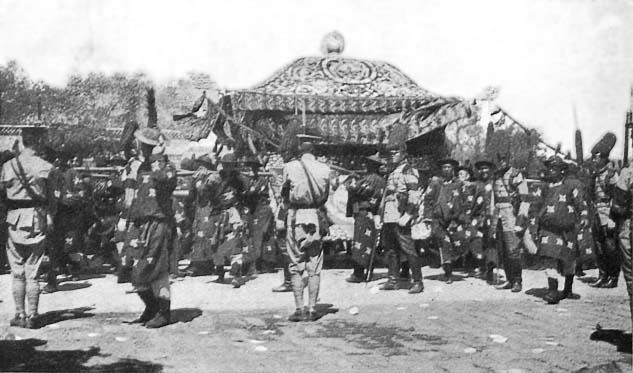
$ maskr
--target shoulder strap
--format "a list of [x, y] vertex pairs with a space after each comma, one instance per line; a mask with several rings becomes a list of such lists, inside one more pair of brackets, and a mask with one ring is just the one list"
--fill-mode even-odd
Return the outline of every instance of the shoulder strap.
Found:
[[316, 195], [314, 189], [312, 181], [311, 173], [308, 170], [304, 163], [300, 158], [299, 161], [301, 164], [305, 173], [306, 173], [310, 195], [312, 201], [316, 206], [317, 202], [315, 196]]
[[[33, 201], [37, 201], [42, 202], [46, 199], [41, 198], [32, 188], [27, 176], [21, 163], [18, 156], [14, 158], [14, 162], [10, 162], [14, 172], [20, 181], [24, 188], [27, 193]], [[15, 169], [17, 165], [17, 170]]]

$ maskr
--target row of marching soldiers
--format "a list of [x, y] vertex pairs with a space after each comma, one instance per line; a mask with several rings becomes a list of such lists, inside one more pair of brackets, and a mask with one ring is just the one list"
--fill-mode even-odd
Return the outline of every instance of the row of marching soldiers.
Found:
[[[572, 289], [575, 274], [581, 274], [583, 262], [596, 260], [601, 276], [590, 286], [602, 288], [616, 288], [621, 267], [631, 295], [631, 257], [630, 230], [632, 179], [631, 168], [625, 168], [618, 172], [608, 157], [613, 143], [594, 147], [591, 161], [582, 169], [573, 163], [556, 156], [543, 161], [545, 168], [536, 180], [527, 179], [521, 170], [511, 166], [507, 157], [498, 156], [497, 164], [489, 160], [476, 161], [474, 171], [452, 159], [438, 161], [439, 175], [416, 169], [402, 152], [392, 153], [392, 171], [388, 172], [385, 166], [387, 162], [376, 156], [367, 157], [369, 174], [361, 178], [352, 178], [348, 185], [352, 213], [355, 218], [354, 244], [351, 251], [356, 264], [349, 282], [361, 282], [370, 276], [364, 269], [371, 266], [377, 250], [382, 249], [388, 269], [389, 280], [382, 286], [381, 290], [398, 290], [400, 285], [402, 263], [407, 262], [413, 280], [408, 293], [419, 293], [424, 290], [421, 268], [427, 254], [440, 259], [447, 285], [453, 281], [453, 265], [468, 255], [476, 260], [475, 273], [500, 290], [522, 291], [523, 253], [536, 254], [545, 268], [548, 290], [543, 299], [550, 304], [556, 304], [562, 300], [578, 298]], [[494, 269], [501, 266], [505, 273], [505, 282], [494, 283]]]

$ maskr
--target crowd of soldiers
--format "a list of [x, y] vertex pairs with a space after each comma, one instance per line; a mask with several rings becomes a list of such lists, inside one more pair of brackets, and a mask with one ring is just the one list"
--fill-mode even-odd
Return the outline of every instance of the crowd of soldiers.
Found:
[[[583, 276], [583, 266], [595, 260], [599, 269], [599, 278], [589, 285], [599, 288], [616, 288], [621, 267], [631, 295], [631, 247], [630, 238], [631, 194], [631, 168], [627, 167], [618, 172], [609, 158], [612, 145], [595, 147], [589, 163], [581, 169], [576, 163], [555, 155], [543, 160], [544, 168], [535, 179], [528, 179], [521, 170], [511, 166], [508, 157], [498, 156], [497, 162], [483, 159], [474, 164], [474, 170], [450, 158], [438, 161], [439, 175], [413, 167], [403, 152], [392, 152], [391, 173], [385, 166], [389, 163], [377, 157], [368, 157], [370, 173], [363, 178], [350, 180], [349, 189], [356, 224], [353, 251], [357, 264], [348, 282], [363, 282], [376, 245], [384, 249], [389, 278], [381, 290], [396, 290], [400, 288], [402, 277], [413, 279], [408, 293], [419, 293], [424, 290], [421, 268], [428, 256], [439, 258], [447, 285], [453, 282], [453, 265], [467, 257], [474, 266], [474, 274], [500, 290], [522, 291], [523, 253], [536, 255], [544, 270], [548, 290], [543, 299], [549, 304], [556, 304], [565, 299], [578, 299], [572, 290], [575, 275]], [[505, 281], [496, 284], [494, 273], [496, 267], [502, 267], [505, 273]], [[399, 273], [404, 261], [409, 264]]]
[[[261, 157], [238, 158], [232, 153], [207, 155], [182, 161], [181, 168], [191, 170], [190, 182], [181, 198], [174, 197], [178, 171], [165, 155], [159, 130], [148, 126], [135, 132], [137, 146], [119, 177], [94, 180], [94, 174], [82, 172], [80, 159], [59, 153], [47, 162], [33, 152], [41, 133], [34, 129], [23, 129], [23, 150], [3, 165], [0, 180], [5, 195], [8, 257], [13, 279], [12, 291], [17, 311], [12, 326], [37, 327], [40, 265], [46, 251], [50, 260], [44, 292], [56, 292], [58, 272], [66, 270], [77, 278], [84, 253], [97, 254], [115, 267], [119, 282], [130, 282], [146, 307], [138, 319], [131, 321], [155, 329], [170, 323], [171, 294], [170, 277], [217, 274], [217, 282], [225, 283], [225, 267], [229, 265], [232, 286], [241, 287], [255, 274], [283, 267], [284, 283], [272, 291], [293, 293], [296, 309], [288, 318], [292, 321], [313, 321], [319, 317], [315, 309], [320, 287], [320, 274], [323, 264], [323, 238], [328, 235], [327, 201], [332, 187], [348, 189], [348, 215], [354, 218], [354, 237], [349, 248], [355, 271], [346, 281], [357, 283], [371, 278], [373, 267], [380, 262], [388, 268], [388, 279], [381, 290], [399, 290], [403, 276], [410, 280], [409, 294], [424, 292], [422, 268], [431, 256], [442, 266], [446, 283], [452, 283], [454, 266], [465, 259], [473, 265], [473, 274], [500, 290], [522, 291], [523, 253], [537, 254], [543, 267], [548, 290], [543, 299], [549, 304], [579, 297], [572, 290], [574, 276], [582, 272], [582, 264], [595, 258], [600, 276], [591, 287], [616, 288], [621, 267], [631, 296], [631, 263], [630, 222], [633, 168], [616, 169], [609, 159], [610, 147], [594, 153], [587, 169], [556, 156], [544, 160], [545, 170], [535, 179], [528, 179], [521, 170], [511, 166], [509, 156], [474, 162], [474, 170], [451, 159], [439, 160], [437, 170], [415, 169], [404, 149], [365, 157], [366, 173], [347, 175], [342, 183], [333, 183], [332, 168], [314, 156], [314, 145], [306, 139], [283, 151], [284, 164], [280, 192], [275, 194], [268, 173], [261, 171], [266, 162]], [[183, 272], [177, 262], [187, 255], [191, 262]], [[505, 271], [505, 282], [497, 281], [498, 267]], [[307, 306], [303, 296], [308, 287]]]

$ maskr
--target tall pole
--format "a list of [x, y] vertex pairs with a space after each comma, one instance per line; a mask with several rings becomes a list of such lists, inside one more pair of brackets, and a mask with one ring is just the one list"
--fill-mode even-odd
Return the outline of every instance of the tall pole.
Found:
[[628, 166], [629, 160], [629, 148], [630, 132], [632, 127], [633, 129], [633, 111], [629, 111], [626, 115], [625, 129], [624, 140], [624, 152], [623, 163], [624, 167]]

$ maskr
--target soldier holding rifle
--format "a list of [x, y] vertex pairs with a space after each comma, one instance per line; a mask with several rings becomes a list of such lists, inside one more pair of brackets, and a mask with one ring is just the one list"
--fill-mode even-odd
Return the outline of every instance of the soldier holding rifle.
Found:
[[365, 281], [364, 269], [369, 267], [370, 257], [376, 249], [376, 236], [378, 233], [376, 227], [380, 227], [380, 208], [382, 201], [383, 192], [386, 185], [384, 177], [380, 175], [381, 168], [385, 166], [385, 162], [380, 158], [379, 153], [365, 158], [368, 173], [358, 181], [353, 180], [348, 189], [349, 195], [349, 203], [352, 208], [352, 214], [354, 217], [354, 243], [351, 250], [354, 263], [354, 273], [345, 281], [353, 283], [359, 283]]

